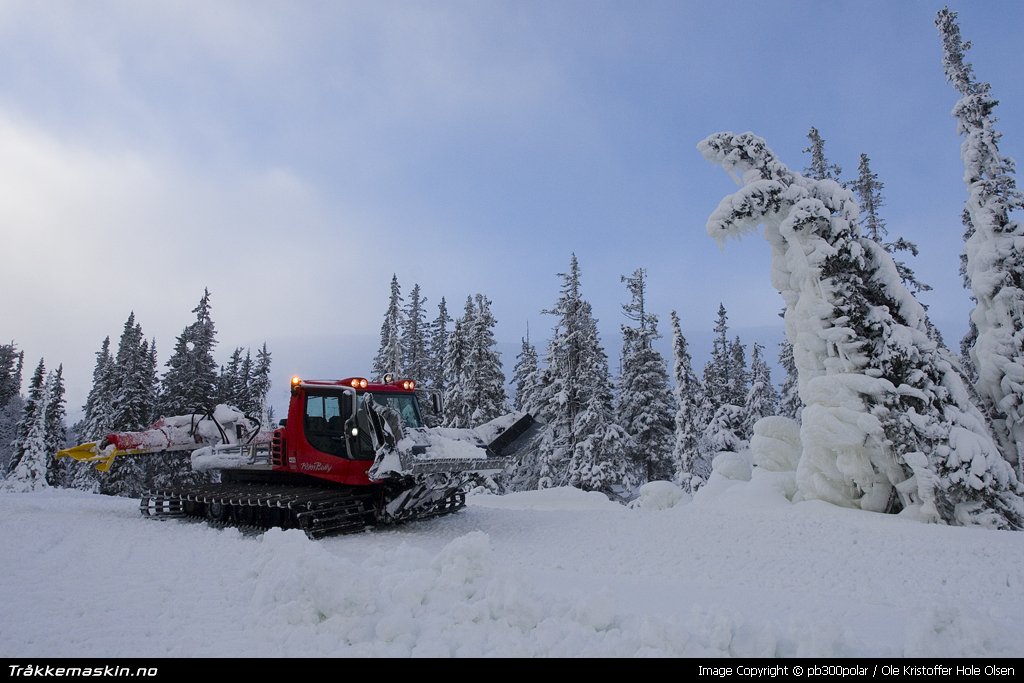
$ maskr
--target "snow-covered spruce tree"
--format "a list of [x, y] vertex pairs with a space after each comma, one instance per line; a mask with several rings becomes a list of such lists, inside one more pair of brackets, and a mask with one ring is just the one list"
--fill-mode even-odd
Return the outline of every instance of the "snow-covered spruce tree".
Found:
[[725, 402], [743, 407], [750, 387], [750, 373], [747, 368], [746, 361], [746, 349], [737, 335], [729, 347], [729, 358], [730, 362], [728, 375], [729, 381]]
[[157, 410], [157, 404], [159, 397], [160, 382], [158, 375], [158, 368], [159, 364], [155, 337], [149, 341], [148, 346], [145, 350], [147, 354], [143, 372], [145, 378], [144, 382], [146, 386], [145, 399], [148, 410], [146, 417], [146, 423], [152, 423], [160, 417]]
[[[8, 466], [7, 474], [13, 473], [24, 454], [28, 444], [29, 434], [36, 420], [38, 411], [37, 407], [45, 402], [46, 394], [46, 373], [44, 359], [41, 358], [30, 381], [28, 394], [25, 400], [20, 418], [16, 428], [15, 438], [12, 444], [12, 456]], [[42, 416], [43, 425], [41, 438], [44, 438], [41, 448], [45, 448], [45, 420]], [[45, 470], [46, 463], [42, 465]]]
[[101, 438], [110, 432], [111, 407], [116, 389], [116, 378], [114, 372], [114, 359], [110, 351], [110, 339], [108, 335], [103, 341], [100, 349], [96, 354], [97, 358], [93, 373], [93, 381], [83, 411], [84, 415], [81, 423], [77, 430], [82, 440], [91, 441]]
[[268, 429], [274, 427], [267, 400], [271, 387], [271, 352], [268, 351], [266, 341], [257, 352], [252, 372], [248, 396], [250, 403], [243, 407], [247, 413], [260, 419], [263, 429]]
[[630, 276], [622, 276], [630, 296], [630, 302], [623, 305], [623, 313], [632, 324], [622, 325], [623, 344], [618, 402], [616, 406], [616, 420], [632, 438], [631, 448], [627, 454], [627, 461], [632, 479], [640, 484], [650, 481], [671, 479], [674, 472], [672, 457], [673, 447], [673, 418], [674, 408], [668, 382], [666, 363], [663, 356], [653, 346], [653, 341], [661, 337], [657, 331], [657, 317], [648, 311], [646, 305], [646, 270], [638, 267]]
[[573, 254], [568, 273], [559, 274], [563, 281], [560, 296], [554, 308], [544, 312], [556, 316], [557, 320], [548, 349], [548, 366], [540, 397], [543, 402], [542, 418], [548, 425], [541, 441], [539, 455], [540, 469], [539, 488], [546, 488], [568, 484], [586, 490], [599, 490], [622, 482], [625, 474], [625, 454], [630, 446], [630, 436], [613, 420], [612, 391], [607, 356], [600, 343], [591, 305], [582, 296], [580, 271], [577, 259]]
[[[162, 378], [160, 396], [156, 412], [157, 417], [189, 414], [195, 411], [213, 410], [218, 402], [217, 367], [213, 354], [216, 343], [216, 330], [211, 316], [210, 292], [204, 288], [204, 295], [195, 309], [196, 319], [177, 337], [173, 351], [166, 365], [168, 369]], [[196, 481], [200, 478], [192, 471], [188, 452], [173, 452], [146, 456], [142, 463], [147, 471], [146, 479], [153, 487], [161, 487], [179, 483]], [[111, 477], [107, 477], [103, 483], [108, 486]], [[124, 488], [122, 492], [130, 494], [130, 488]]]
[[207, 288], [198, 305], [192, 312], [196, 314], [196, 320], [185, 328], [177, 338], [172, 354], [166, 365], [168, 369], [162, 378], [161, 391], [157, 412], [162, 416], [185, 415], [193, 412], [212, 409], [217, 404], [217, 365], [212, 354], [216, 343], [216, 329], [211, 317], [210, 294]]
[[711, 457], [720, 452], [738, 452], [747, 447], [749, 440], [745, 435], [746, 425], [746, 412], [744, 408], [731, 404], [725, 403], [719, 406], [711, 420], [705, 428], [703, 436]]
[[429, 361], [426, 379], [427, 384], [430, 388], [443, 393], [446, 385], [446, 380], [444, 368], [444, 356], [447, 348], [449, 332], [449, 324], [453, 321], [448, 313], [446, 300], [443, 296], [438, 305], [438, 314], [430, 324], [429, 331], [428, 357]]
[[675, 479], [688, 490], [692, 490], [705, 480], [710, 468], [709, 464], [703, 461], [699, 448], [701, 428], [698, 418], [702, 393], [699, 380], [692, 367], [692, 359], [688, 349], [687, 341], [683, 335], [679, 318], [676, 311], [671, 311], [674, 392], [676, 411], [674, 417], [674, 444], [672, 454], [675, 470]]
[[148, 403], [151, 389], [149, 367], [150, 357], [147, 343], [144, 339], [141, 326], [135, 321], [134, 313], [131, 313], [124, 326], [114, 361], [117, 390], [113, 396], [109, 429], [113, 431], [134, 431], [143, 429], [150, 424], [151, 407]]
[[506, 381], [494, 334], [494, 329], [497, 323], [491, 309], [491, 301], [485, 296], [479, 293], [474, 296], [475, 310], [468, 331], [468, 352], [463, 381], [467, 404], [471, 411], [469, 416], [470, 426], [478, 426], [508, 412], [505, 385]]
[[442, 297], [438, 305], [438, 314], [429, 324], [425, 334], [426, 338], [426, 358], [424, 366], [424, 375], [421, 379], [417, 379], [418, 384], [424, 391], [420, 401], [420, 407], [424, 418], [428, 425], [440, 425], [443, 421], [443, 415], [434, 413], [433, 402], [430, 398], [430, 393], [435, 392], [443, 397], [447, 387], [444, 362], [449, 336], [449, 325], [452, 321], [447, 309], [446, 299]]
[[245, 355], [241, 362], [238, 375], [239, 385], [237, 392], [236, 405], [245, 412], [252, 412], [256, 403], [252, 395], [253, 363], [251, 353], [251, 349], [247, 348]]
[[[558, 485], [553, 482], [559, 473], [550, 467], [543, 467], [546, 462], [543, 450], [539, 447], [529, 450], [507, 466], [506, 489], [513, 491], [536, 490], [541, 488], [542, 468], [549, 477], [549, 486]], [[523, 406], [524, 410], [546, 424], [550, 417], [548, 409], [550, 403], [552, 382], [550, 369], [540, 365], [540, 359], [538, 353], [538, 367], [526, 389], [527, 398]], [[548, 434], [548, 427], [544, 426], [542, 436]]]
[[13, 340], [10, 344], [0, 344], [0, 406], [5, 406], [11, 399], [20, 394], [24, 353], [18, 350]]
[[731, 382], [729, 374], [732, 366], [731, 357], [729, 353], [728, 330], [728, 317], [724, 305], [720, 303], [714, 330], [714, 336], [711, 357], [704, 370], [703, 384], [705, 391], [705, 399], [708, 416], [712, 415], [720, 404], [727, 401]]
[[[51, 455], [47, 452], [46, 423], [47, 399], [45, 378], [40, 379], [38, 383], [34, 374], [33, 385], [30, 389], [30, 402], [26, 403], [26, 412], [24, 416], [24, 436], [19, 435], [17, 444], [15, 465], [4, 481], [4, 488], [15, 492], [27, 492], [47, 488], [47, 470]], [[34, 387], [37, 398], [31, 401]], [[41, 359], [37, 372], [44, 367]], [[20, 432], [23, 425], [19, 425]]]
[[884, 185], [870, 167], [870, 158], [863, 152], [860, 156], [857, 178], [848, 184], [857, 197], [861, 213], [860, 224], [862, 235], [869, 237], [881, 245], [893, 258], [903, 283], [912, 294], [917, 295], [924, 291], [931, 291], [931, 286], [920, 281], [910, 266], [905, 262], [897, 258], [897, 252], [908, 252], [915, 258], [919, 252], [916, 244], [901, 237], [887, 242], [888, 232], [886, 224], [879, 212], [885, 201], [881, 193]]
[[444, 394], [444, 413], [443, 424], [447, 427], [470, 427], [472, 408], [467, 402], [466, 391], [463, 381], [466, 373], [470, 349], [469, 337], [475, 313], [472, 297], [467, 297], [463, 315], [455, 321], [454, 326], [449, 336], [444, 358], [444, 372], [446, 383]]
[[[149, 426], [152, 410], [148, 402], [151, 396], [150, 352], [140, 327], [132, 312], [124, 326], [114, 363], [115, 384], [117, 388], [112, 401], [109, 428], [113, 432], [142, 430]], [[146, 484], [146, 463], [138, 457], [121, 457], [114, 460], [108, 475], [101, 480], [101, 492], [111, 495], [138, 496]]]
[[18, 420], [22, 410], [21, 388], [24, 352], [18, 350], [13, 341], [11, 343], [0, 345], [0, 474], [6, 473], [12, 456], [12, 444], [16, 436]]
[[809, 130], [807, 136], [810, 142], [809, 147], [802, 149], [803, 152], [810, 154], [811, 162], [804, 170], [804, 175], [810, 178], [818, 180], [831, 180], [841, 183], [842, 170], [840, 166], [829, 162], [824, 151], [825, 142], [816, 127], [812, 126]]
[[[77, 442], [97, 441], [110, 433], [111, 411], [114, 394], [117, 389], [114, 359], [110, 351], [110, 339], [108, 335], [103, 341], [100, 349], [96, 354], [92, 384], [83, 409], [83, 418], [73, 426]], [[74, 462], [66, 463], [69, 487], [98, 493], [100, 485], [100, 475], [91, 464]], [[154, 395], [151, 391], [151, 402]]]
[[764, 358], [764, 347], [757, 343], [753, 343], [751, 355], [750, 387], [744, 405], [744, 422], [743, 437], [748, 440], [752, 437], [754, 424], [763, 417], [772, 416], [778, 414], [779, 395], [771, 381], [770, 370]]
[[969, 353], [977, 376], [975, 387], [993, 421], [993, 426], [1004, 457], [1017, 467], [1018, 478], [1024, 479], [1024, 223], [1011, 217], [1011, 213], [1024, 208], [1024, 194], [1016, 187], [1014, 162], [999, 151], [1000, 133], [996, 132], [994, 110], [998, 102], [991, 94], [990, 83], [977, 81], [971, 64], [964, 61], [971, 44], [962, 40], [955, 12], [943, 7], [935, 18], [943, 43], [945, 74], [961, 96], [953, 111], [958, 123], [958, 131], [964, 138], [961, 149], [968, 195], [965, 207], [965, 274], [976, 304], [969, 317], [977, 335]]
[[536, 375], [539, 367], [538, 356], [535, 346], [529, 342], [529, 331], [521, 340], [521, 349], [516, 358], [516, 363], [513, 370], [512, 383], [515, 389], [515, 396], [513, 402], [514, 410], [529, 412], [534, 405], [534, 399], [537, 382]]
[[697, 145], [705, 158], [741, 178], [742, 189], [724, 199], [708, 220], [708, 233], [719, 240], [753, 231], [762, 223], [772, 251], [772, 281], [786, 302], [786, 334], [793, 347], [804, 408], [800, 433], [803, 449], [795, 476], [802, 496], [875, 511], [893, 511], [910, 507], [927, 520], [1018, 529], [1024, 524], [1024, 489], [1000, 454], [981, 412], [973, 402], [949, 352], [928, 337], [924, 310], [903, 285], [891, 256], [876, 242], [859, 234], [857, 209], [852, 193], [830, 180], [819, 181], [799, 176], [780, 163], [762, 139], [752, 134], [718, 133]]
[[56, 453], [67, 447], [67, 427], [65, 423], [66, 413], [65, 385], [63, 377], [63, 367], [61, 363], [56, 371], [52, 371], [48, 376], [46, 385], [45, 436], [45, 451], [48, 455], [49, 460], [47, 468], [47, 481], [50, 486], [69, 486], [68, 480], [71, 470], [67, 459], [56, 459]]
[[[514, 389], [513, 410], [527, 412], [536, 418], [540, 413], [539, 402], [542, 370], [539, 364], [539, 358], [535, 346], [529, 341], [529, 329], [527, 335], [521, 339], [521, 351], [517, 354], [511, 382]], [[531, 450], [515, 458], [511, 458], [501, 478], [506, 490], [517, 491], [536, 489], [539, 476], [539, 465], [536, 450]]]
[[218, 403], [223, 403], [234, 406], [239, 406], [244, 401], [249, 380], [244, 369], [245, 359], [242, 354], [244, 350], [240, 347], [236, 347], [233, 351], [226, 366], [221, 366], [218, 382]]
[[779, 345], [779, 363], [785, 373], [785, 377], [782, 382], [779, 400], [778, 415], [799, 421], [801, 417], [803, 406], [799, 393], [798, 374], [793, 355], [793, 348], [788, 339], [784, 339]]
[[389, 301], [381, 328], [379, 348], [373, 362], [372, 372], [374, 380], [381, 381], [385, 374], [390, 373], [396, 377], [402, 374], [401, 315], [401, 305], [403, 301], [397, 275], [393, 274], [390, 286], [390, 292]]
[[705, 365], [701, 385], [700, 402], [697, 417], [697, 424], [701, 425], [699, 445], [702, 460], [706, 462], [710, 472], [710, 463], [714, 456], [716, 450], [705, 440], [706, 428], [712, 421], [722, 405], [737, 405], [743, 403], [746, 391], [739, 387], [745, 386], [743, 377], [736, 378], [735, 374], [740, 367], [745, 374], [745, 361], [737, 362], [736, 353], [744, 350], [735, 348], [739, 338], [731, 344], [728, 339], [728, 317], [725, 307], [720, 303], [714, 328], [714, 335], [710, 360]]
[[421, 295], [420, 285], [415, 283], [409, 295], [409, 300], [400, 319], [400, 341], [402, 353], [402, 371], [405, 376], [410, 377], [419, 382], [423, 382], [428, 375], [430, 368], [428, 349], [428, 328], [425, 315], [425, 306], [427, 299]]

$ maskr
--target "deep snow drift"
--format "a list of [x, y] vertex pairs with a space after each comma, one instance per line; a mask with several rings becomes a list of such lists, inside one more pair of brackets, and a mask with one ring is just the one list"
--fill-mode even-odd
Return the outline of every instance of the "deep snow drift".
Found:
[[65, 491], [0, 494], [0, 576], [0, 656], [705, 656], [891, 656], [1024, 655], [1018, 624], [1024, 605], [1024, 533], [929, 525], [903, 518], [839, 508], [817, 501], [790, 504], [770, 472], [745, 483], [716, 478], [692, 502], [657, 485], [632, 509], [612, 503], [599, 494], [562, 489], [497, 496], [472, 496], [466, 509], [449, 517], [315, 542], [295, 530], [249, 535], [190, 522], [140, 518], [136, 501]]

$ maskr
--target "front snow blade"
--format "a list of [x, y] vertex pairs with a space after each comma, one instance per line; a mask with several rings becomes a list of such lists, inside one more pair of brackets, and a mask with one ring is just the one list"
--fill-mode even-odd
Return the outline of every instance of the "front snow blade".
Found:
[[402, 457], [403, 471], [415, 476], [445, 473], [449, 474], [466, 473], [493, 474], [500, 471], [504, 468], [506, 461], [502, 458], [486, 458], [472, 459], [456, 458], [450, 459], [436, 458], [420, 460], [413, 457]]
[[503, 458], [513, 457], [527, 450], [534, 445], [536, 438], [540, 436], [543, 424], [528, 413], [524, 413], [519, 419], [503, 431], [488, 444], [488, 448], [497, 455]]

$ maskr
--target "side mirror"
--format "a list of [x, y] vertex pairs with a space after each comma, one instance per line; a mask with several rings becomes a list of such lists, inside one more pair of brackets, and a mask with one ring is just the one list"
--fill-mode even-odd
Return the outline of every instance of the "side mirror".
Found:
[[431, 403], [434, 413], [439, 416], [443, 413], [443, 401], [440, 392], [436, 391], [431, 391]]

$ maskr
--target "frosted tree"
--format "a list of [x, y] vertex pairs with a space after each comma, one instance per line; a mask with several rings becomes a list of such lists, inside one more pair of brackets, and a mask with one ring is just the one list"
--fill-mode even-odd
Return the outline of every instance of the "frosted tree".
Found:
[[444, 392], [444, 417], [443, 424], [448, 427], [470, 427], [472, 408], [467, 401], [463, 379], [466, 373], [470, 347], [469, 337], [475, 311], [471, 297], [467, 297], [466, 305], [463, 316], [456, 320], [449, 336], [444, 359], [444, 372], [446, 379], [446, 386]]
[[793, 345], [785, 338], [779, 345], [779, 363], [785, 373], [781, 387], [778, 412], [779, 415], [799, 421], [803, 408], [799, 393], [798, 372], [793, 356]]
[[897, 258], [898, 252], [908, 252], [915, 257], [919, 254], [916, 244], [902, 237], [888, 241], [888, 230], [885, 222], [879, 212], [884, 203], [882, 192], [884, 185], [870, 167], [870, 160], [868, 155], [861, 153], [858, 169], [858, 177], [848, 185], [854, 192], [858, 200], [860, 211], [860, 224], [862, 235], [869, 237], [879, 244], [892, 256], [904, 285], [915, 295], [931, 290], [931, 286], [920, 281], [910, 266], [905, 262]]
[[[109, 336], [104, 339], [96, 356], [91, 385], [83, 410], [83, 416], [72, 428], [77, 442], [98, 441], [111, 432], [111, 411], [114, 395], [117, 390], [114, 359], [110, 351], [110, 340]], [[63, 466], [67, 468], [68, 485], [73, 488], [94, 492], [99, 491], [100, 481], [99, 476], [93, 465], [75, 462], [68, 462]], [[156, 395], [151, 390], [151, 398]]]
[[63, 377], [63, 367], [61, 363], [57, 369], [48, 375], [46, 385], [46, 406], [44, 417], [45, 450], [49, 459], [47, 467], [47, 482], [52, 486], [63, 486], [67, 485], [69, 466], [66, 459], [56, 460], [56, 453], [67, 447], [67, 427], [65, 423], [66, 413], [65, 383]]
[[149, 367], [150, 358], [147, 344], [144, 340], [141, 327], [135, 320], [134, 313], [131, 313], [124, 326], [114, 361], [117, 390], [112, 397], [109, 430], [114, 431], [133, 431], [143, 429], [149, 425], [152, 410], [149, 402], [151, 389]]
[[673, 459], [677, 480], [688, 489], [692, 489], [706, 478], [709, 468], [702, 458], [699, 448], [701, 429], [698, 419], [702, 393], [699, 380], [693, 369], [687, 341], [683, 335], [679, 318], [676, 312], [672, 310], [671, 315], [674, 389], [675, 402]]
[[746, 361], [746, 349], [737, 335], [729, 346], [729, 356], [728, 389], [725, 398], [725, 402], [740, 406], [745, 406], [746, 399], [750, 386], [750, 373], [747, 368]]
[[842, 174], [841, 167], [828, 161], [824, 151], [825, 140], [821, 136], [817, 128], [812, 126], [809, 130], [807, 136], [811, 144], [802, 151], [811, 155], [811, 162], [804, 170], [804, 175], [810, 178], [818, 180], [831, 180], [839, 182]]
[[6, 473], [12, 456], [12, 444], [16, 436], [19, 417], [23, 408], [21, 396], [22, 374], [24, 358], [24, 352], [18, 350], [13, 341], [9, 344], [0, 345], [0, 473]]
[[730, 376], [733, 365], [733, 359], [730, 353], [730, 345], [728, 339], [728, 317], [724, 305], [720, 303], [715, 326], [711, 357], [704, 369], [703, 378], [703, 391], [699, 422], [706, 424], [714, 414], [720, 404], [729, 401], [732, 391], [733, 382]]
[[749, 440], [745, 435], [747, 414], [744, 408], [732, 404], [724, 403], [719, 407], [710, 421], [705, 428], [703, 437], [711, 456], [720, 452], [738, 452], [747, 447]]
[[445, 425], [453, 427], [471, 427], [479, 425], [507, 412], [505, 386], [505, 380], [494, 334], [496, 321], [491, 310], [491, 301], [481, 293], [467, 298], [463, 316], [457, 320], [450, 336], [445, 368], [447, 387], [445, 394]]
[[[536, 418], [541, 412], [540, 401], [542, 382], [541, 378], [543, 373], [536, 348], [530, 341], [528, 327], [526, 336], [521, 338], [521, 348], [517, 356], [511, 380], [515, 393], [513, 401], [513, 410], [527, 412]], [[539, 465], [536, 450], [532, 449], [514, 458], [507, 464], [502, 480], [507, 490], [529, 490], [537, 488], [537, 483], [539, 476]]]
[[[38, 418], [42, 425], [40, 437], [43, 441], [39, 444], [40, 448], [45, 449], [45, 415], [37, 415], [40, 411], [39, 406], [45, 404], [46, 392], [46, 373], [44, 359], [40, 359], [31, 379], [28, 392], [16, 430], [15, 439], [12, 445], [12, 456], [8, 466], [8, 474], [12, 474], [18, 466], [28, 447], [30, 432]], [[45, 473], [46, 461], [41, 464]]]
[[529, 332], [526, 336], [521, 339], [521, 349], [516, 358], [516, 363], [513, 370], [512, 383], [515, 388], [515, 395], [513, 403], [514, 410], [530, 412], [535, 409], [535, 393], [537, 386], [537, 373], [539, 369], [538, 355], [535, 346], [529, 342]]
[[427, 299], [422, 296], [419, 284], [414, 284], [409, 296], [409, 300], [400, 319], [400, 341], [403, 360], [402, 365], [402, 371], [403, 375], [414, 379], [418, 382], [428, 381], [430, 370], [430, 359], [428, 351], [428, 329], [426, 318], [425, 306]]
[[952, 111], [958, 123], [958, 133], [964, 137], [960, 152], [965, 166], [964, 178], [968, 192], [964, 215], [966, 225], [963, 270], [976, 304], [969, 317], [976, 337], [968, 352], [978, 378], [975, 387], [992, 419], [994, 430], [1004, 457], [1017, 467], [1018, 478], [1024, 479], [1024, 223], [1013, 219], [1011, 213], [1024, 208], [1024, 194], [1016, 187], [1014, 162], [1000, 152], [994, 109], [999, 102], [991, 95], [991, 84], [977, 80], [971, 63], [964, 61], [972, 43], [962, 40], [956, 13], [944, 7], [935, 20], [942, 39], [946, 77], [962, 96]]
[[159, 362], [155, 338], [150, 340], [145, 352], [146, 358], [143, 370], [145, 388], [145, 402], [148, 409], [147, 422], [152, 423], [160, 417], [157, 410], [159, 396], [160, 384], [158, 373]]
[[[19, 434], [14, 465], [4, 482], [4, 489], [19, 492], [26, 492], [47, 488], [47, 469], [51, 456], [47, 450], [46, 420], [47, 402], [48, 397], [45, 390], [46, 380], [41, 378], [37, 384], [35, 374], [30, 389], [30, 398], [34, 388], [37, 398], [26, 405], [26, 410], [23, 427], [19, 424], [19, 431], [24, 430], [24, 437]], [[44, 368], [41, 360], [38, 368]]]
[[110, 432], [111, 416], [111, 408], [116, 388], [116, 380], [114, 359], [110, 351], [110, 340], [109, 336], [103, 340], [100, 351], [96, 353], [97, 360], [93, 372], [93, 381], [83, 411], [84, 415], [81, 424], [77, 430], [80, 437], [86, 440], [95, 440], [101, 438]]
[[444, 366], [444, 358], [448, 343], [449, 331], [449, 325], [452, 321], [447, 309], [446, 299], [442, 297], [438, 305], [438, 314], [431, 323], [429, 329], [429, 341], [428, 350], [429, 368], [426, 378], [427, 384], [430, 388], [443, 393], [446, 387], [446, 380]]
[[664, 357], [653, 347], [653, 342], [660, 337], [657, 330], [657, 317], [646, 309], [646, 269], [638, 268], [629, 276], [622, 276], [631, 300], [622, 306], [624, 315], [632, 323], [621, 326], [623, 337], [622, 367], [616, 416], [617, 423], [632, 437], [632, 446], [627, 454], [632, 477], [640, 482], [671, 479], [674, 472], [672, 457], [673, 447], [673, 407]]
[[0, 406], [5, 406], [12, 399], [20, 394], [21, 389], [22, 371], [24, 359], [24, 352], [19, 352], [13, 341], [11, 343], [0, 345]]
[[753, 426], [761, 418], [778, 414], [779, 396], [771, 380], [770, 369], [764, 358], [764, 347], [754, 342], [751, 354], [750, 388], [747, 394], [744, 405], [744, 422], [743, 435], [748, 441], [753, 434]]
[[[114, 372], [116, 391], [111, 402], [109, 430], [113, 432], [138, 431], [147, 428], [151, 422], [152, 408], [149, 402], [152, 390], [149, 347], [143, 336], [142, 329], [131, 313], [124, 326], [114, 361]], [[146, 462], [134, 457], [122, 457], [115, 460], [107, 476], [101, 480], [101, 491], [106, 494], [132, 496], [140, 494], [146, 482]]]
[[390, 296], [380, 333], [380, 342], [378, 350], [373, 362], [372, 372], [375, 379], [380, 380], [389, 373], [396, 377], [402, 373], [401, 314], [401, 306], [403, 301], [397, 276], [393, 274], [390, 286]]
[[505, 385], [506, 381], [494, 334], [494, 329], [497, 323], [491, 308], [492, 302], [485, 296], [479, 293], [474, 296], [475, 311], [468, 329], [468, 353], [463, 382], [468, 407], [472, 409], [470, 413], [470, 426], [478, 426], [508, 412]]
[[259, 406], [252, 395], [253, 365], [251, 353], [251, 349], [246, 349], [246, 353], [240, 364], [238, 375], [237, 406], [247, 413], [258, 413]]
[[204, 288], [204, 294], [196, 308], [192, 312], [196, 314], [196, 320], [185, 328], [177, 338], [171, 355], [166, 365], [168, 369], [163, 377], [157, 412], [162, 416], [182, 415], [197, 411], [212, 409], [217, 404], [218, 388], [218, 367], [213, 354], [216, 343], [216, 330], [211, 315], [210, 292]]
[[447, 309], [446, 299], [442, 297], [438, 305], [438, 314], [429, 324], [425, 332], [426, 340], [426, 359], [424, 365], [424, 377], [417, 382], [424, 391], [425, 397], [420, 400], [420, 407], [425, 421], [432, 426], [443, 423], [443, 414], [435, 414], [432, 400], [429, 395], [434, 392], [442, 397], [445, 395], [448, 383], [445, 373], [445, 357], [449, 336], [449, 325], [452, 321]]
[[271, 387], [271, 366], [272, 358], [265, 341], [257, 352], [252, 374], [249, 390], [249, 398], [251, 403], [244, 408], [251, 415], [259, 417], [264, 429], [273, 427], [272, 418], [267, 400]]
[[548, 426], [541, 441], [538, 458], [540, 464], [539, 487], [544, 488], [568, 484], [589, 490], [599, 490], [621, 482], [625, 474], [625, 455], [631, 437], [613, 420], [612, 390], [607, 357], [600, 343], [591, 305], [582, 296], [580, 271], [577, 259], [573, 254], [568, 273], [558, 274], [562, 279], [561, 294], [554, 308], [544, 312], [556, 317], [557, 321], [548, 349], [548, 368], [541, 391], [542, 417]]
[[218, 380], [218, 402], [240, 407], [245, 400], [248, 387], [249, 379], [245, 370], [246, 358], [242, 354], [244, 350], [240, 347], [236, 347], [233, 351], [226, 366], [222, 366]]
[[[542, 468], [548, 478], [547, 486], [557, 485], [561, 473], [550, 465], [544, 452], [538, 447], [527, 451], [508, 465], [506, 469], [507, 488], [514, 491], [541, 489]], [[541, 360], [538, 353], [538, 367], [524, 388], [526, 392], [523, 409], [546, 424], [551, 418], [549, 411], [552, 382], [550, 369], [540, 365]], [[545, 426], [542, 435], [546, 437], [550, 432]]]
[[860, 235], [858, 211], [852, 193], [833, 181], [805, 178], [783, 166], [762, 139], [752, 134], [718, 133], [698, 144], [703, 156], [741, 179], [741, 189], [724, 199], [708, 220], [708, 233], [719, 240], [753, 231], [761, 224], [772, 251], [772, 282], [786, 301], [786, 334], [793, 346], [803, 408], [801, 431], [802, 450], [795, 477], [802, 496], [875, 511], [915, 510], [921, 518], [953, 524], [970, 524], [1019, 529], [1024, 523], [1024, 491], [1007, 462], [1001, 457], [981, 411], [974, 405], [951, 354], [928, 336], [925, 312], [902, 283], [891, 255], [873, 240]]

